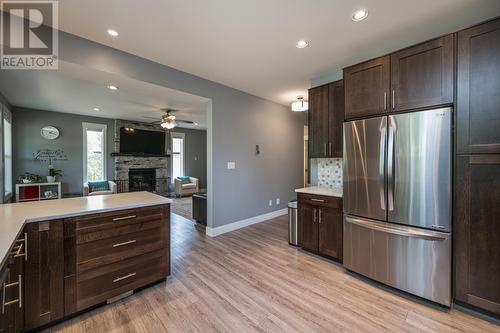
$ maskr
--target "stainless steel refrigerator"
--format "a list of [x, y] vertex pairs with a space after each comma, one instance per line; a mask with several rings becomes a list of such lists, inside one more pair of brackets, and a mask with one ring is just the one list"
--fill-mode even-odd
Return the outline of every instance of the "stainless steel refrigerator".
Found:
[[452, 140], [451, 133], [452, 108], [442, 108], [433, 110], [377, 117], [344, 123], [344, 264], [346, 268], [388, 285], [447, 306], [451, 304], [451, 173]]

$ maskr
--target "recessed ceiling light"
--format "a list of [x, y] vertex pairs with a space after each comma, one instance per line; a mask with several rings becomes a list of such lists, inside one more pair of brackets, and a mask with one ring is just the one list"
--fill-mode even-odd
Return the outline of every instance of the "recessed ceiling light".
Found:
[[96, 107], [92, 109], [95, 111], [100, 111], [100, 109]]
[[198, 126], [198, 123], [196, 122], [194, 122], [193, 125]]
[[368, 16], [368, 11], [365, 9], [361, 9], [356, 11], [355, 11], [352, 16], [352, 20], [358, 22], [356, 21], [360, 21], [364, 19]]
[[114, 85], [108, 85], [107, 88], [114, 91], [118, 90], [118, 87]]
[[303, 40], [299, 40], [298, 42], [297, 40], [296, 47], [300, 49], [307, 47], [308, 45], [307, 41]]
[[110, 36], [115, 37], [116, 37], [120, 34], [115, 30], [111, 29], [108, 29], [107, 32]]

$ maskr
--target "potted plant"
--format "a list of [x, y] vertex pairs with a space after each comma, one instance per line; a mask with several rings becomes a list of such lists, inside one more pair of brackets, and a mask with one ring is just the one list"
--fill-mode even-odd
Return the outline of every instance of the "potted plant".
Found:
[[18, 181], [20, 183], [26, 184], [33, 183], [39, 183], [43, 181], [43, 180], [42, 176], [35, 174], [27, 172], [26, 171], [23, 175], [19, 176]]
[[49, 174], [50, 175], [46, 176], [47, 182], [55, 182], [58, 176], [62, 176], [62, 171], [58, 169], [55, 169], [51, 166], [49, 166]]

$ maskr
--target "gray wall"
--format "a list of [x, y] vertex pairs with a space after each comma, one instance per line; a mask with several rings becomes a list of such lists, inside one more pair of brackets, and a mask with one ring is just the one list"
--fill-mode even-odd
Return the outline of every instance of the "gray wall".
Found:
[[[107, 177], [112, 180], [114, 176], [114, 162], [110, 155], [113, 150], [114, 120], [109, 119], [76, 115], [71, 114], [19, 108], [13, 107], [13, 140], [14, 162], [14, 179], [25, 172], [32, 172], [44, 176], [48, 175], [48, 165], [34, 160], [32, 155], [39, 149], [63, 149], [67, 157], [68, 161], [58, 161], [53, 163], [55, 168], [62, 170], [63, 174], [61, 178], [63, 194], [81, 194], [83, 179], [83, 139], [82, 122], [98, 123], [107, 125]], [[47, 140], [41, 137], [40, 130], [44, 125], [50, 125], [59, 129], [61, 135], [55, 140]]]
[[[200, 189], [206, 189], [207, 185], [207, 135], [206, 131], [180, 128], [174, 128], [172, 132], [185, 134], [185, 175], [198, 178], [200, 182]], [[171, 167], [171, 163], [169, 163], [169, 168]], [[169, 173], [171, 174], [171, 169], [169, 169]]]
[[[210, 199], [213, 209], [209, 208], [209, 226], [214, 227], [245, 219], [286, 207], [287, 200], [295, 198], [294, 188], [302, 187], [303, 175], [302, 165], [303, 151], [303, 115], [293, 112], [287, 107], [193, 75], [66, 33], [61, 32], [59, 36], [59, 58], [64, 61], [182, 91], [212, 99], [209, 121], [212, 125], [207, 134], [209, 161], [209, 185], [213, 194]], [[280, 197], [281, 205], [268, 206], [268, 201]], [[228, 161], [236, 161], [236, 169], [229, 171], [226, 167]], [[256, 157], [254, 152], [256, 144], [260, 144], [262, 153]], [[213, 217], [210, 222], [211, 211]]]

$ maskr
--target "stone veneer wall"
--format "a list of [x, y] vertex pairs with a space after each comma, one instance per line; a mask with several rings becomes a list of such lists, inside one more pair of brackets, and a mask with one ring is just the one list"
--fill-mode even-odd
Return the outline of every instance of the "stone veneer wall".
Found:
[[331, 188], [336, 187], [342, 187], [342, 166], [343, 162], [342, 158], [323, 158], [319, 159], [316, 159], [317, 165], [317, 185]]
[[[114, 156], [115, 166], [115, 180], [123, 180], [123, 191], [128, 192], [129, 169], [156, 168], [156, 179], [166, 179], [169, 173], [168, 170], [169, 157], [146, 157], [124, 156]], [[159, 125], [123, 120], [115, 120], [114, 149], [114, 153], [119, 153], [120, 141], [120, 127], [128, 127], [147, 130], [165, 132]], [[165, 141], [166, 153], [170, 151], [169, 131], [166, 132]], [[156, 182], [156, 192], [162, 192], [161, 185], [162, 187], [162, 182]]]

